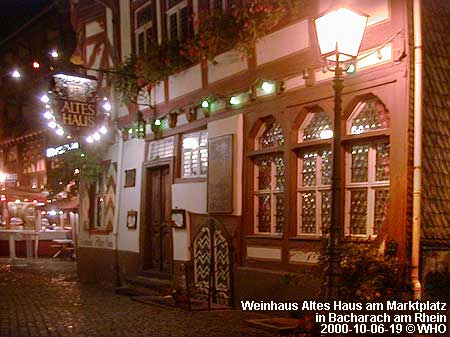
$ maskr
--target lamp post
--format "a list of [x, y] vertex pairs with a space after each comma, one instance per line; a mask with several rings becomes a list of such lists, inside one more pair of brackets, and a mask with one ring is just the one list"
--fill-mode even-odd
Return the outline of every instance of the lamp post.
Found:
[[326, 291], [325, 295], [328, 300], [335, 299], [339, 296], [340, 282], [341, 243], [344, 230], [342, 222], [343, 217], [344, 201], [342, 197], [343, 184], [341, 171], [343, 166], [343, 159], [341, 155], [341, 124], [343, 80], [343, 63], [356, 59], [361, 44], [367, 21], [367, 15], [345, 8], [333, 8], [323, 13], [315, 19], [315, 28], [321, 56], [330, 68], [334, 67], [334, 79], [333, 83], [334, 95], [334, 114], [333, 119], [334, 135], [332, 145], [333, 158], [332, 163], [332, 197], [331, 220], [327, 248], [327, 266], [325, 272], [326, 276], [325, 285]]

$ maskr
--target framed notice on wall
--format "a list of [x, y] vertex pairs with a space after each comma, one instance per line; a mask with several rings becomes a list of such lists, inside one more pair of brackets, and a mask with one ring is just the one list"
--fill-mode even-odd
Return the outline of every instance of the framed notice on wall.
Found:
[[208, 173], [207, 196], [207, 207], [208, 213], [232, 213], [233, 209], [233, 135], [226, 135], [219, 137], [208, 139]]

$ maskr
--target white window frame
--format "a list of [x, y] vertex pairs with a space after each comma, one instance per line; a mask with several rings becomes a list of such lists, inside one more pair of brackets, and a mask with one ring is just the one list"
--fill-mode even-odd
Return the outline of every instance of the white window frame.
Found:
[[166, 18], [167, 36], [168, 40], [171, 40], [171, 36], [170, 31], [171, 33], [170, 24], [170, 18], [172, 15], [176, 15], [177, 19], [177, 39], [181, 39], [182, 34], [180, 20], [180, 13], [183, 8], [187, 7], [188, 3], [187, 0], [183, 1], [168, 9], [167, 8], [166, 14]]
[[[148, 34], [149, 30], [151, 35], [153, 28], [153, 17], [150, 21], [139, 27], [137, 26], [138, 24], [138, 15], [139, 11], [148, 6], [148, 5], [153, 6], [153, 1], [154, 0], [150, 0], [145, 3], [134, 11], [134, 23], [135, 31], [134, 29], [135, 43], [135, 47], [136, 55], [139, 55], [140, 52], [139, 47], [139, 38], [140, 34], [144, 34], [144, 53], [148, 51], [148, 42], [149, 38]], [[153, 12], [153, 8], [152, 6], [152, 14]]]
[[[202, 130], [197, 132], [184, 134], [182, 137], [181, 150], [181, 177], [187, 179], [191, 178], [206, 177], [207, 173], [201, 175], [201, 150], [206, 150], [207, 156], [209, 156], [208, 149], [208, 130]], [[197, 170], [194, 174], [190, 175], [185, 175], [184, 168], [184, 158], [186, 152], [194, 152], [194, 150], [197, 154], [198, 161], [197, 166]], [[198, 139], [199, 145], [197, 149], [184, 149], [184, 139], [189, 137], [193, 137], [192, 138], [196, 137]], [[200, 140], [202, 135], [206, 134], [206, 144], [203, 146], [200, 145]]]
[[[331, 192], [331, 184], [322, 184], [322, 162], [323, 164], [322, 152], [328, 149], [323, 147], [317, 148], [312, 147], [306, 149], [298, 156], [297, 183], [297, 235], [319, 236], [322, 235], [322, 230], [323, 226], [322, 219], [323, 212], [322, 201], [322, 192]], [[313, 233], [305, 233], [301, 231], [302, 226], [303, 214], [302, 199], [301, 195], [308, 192], [315, 192], [316, 220], [316, 231]], [[302, 186], [303, 178], [303, 154], [315, 152], [317, 153], [316, 162], [316, 176], [315, 174], [316, 184], [311, 186]], [[331, 144], [329, 149], [331, 151]]]
[[[149, 143], [149, 146], [147, 160], [150, 161], [173, 157], [174, 156], [175, 146], [175, 140], [174, 136], [170, 137], [169, 137], [155, 141]], [[157, 154], [162, 154], [162, 157], [161, 155]]]
[[[262, 190], [258, 190], [259, 184], [259, 165], [256, 163], [254, 163], [254, 192], [253, 190], [254, 198], [254, 233], [264, 235], [277, 235], [282, 236], [283, 232], [280, 233], [276, 232], [276, 196], [281, 194], [284, 199], [284, 189], [276, 189], [276, 166], [275, 162], [271, 159], [271, 169], [270, 174], [271, 178], [270, 183], [270, 189]], [[270, 199], [270, 213], [270, 232], [259, 232], [259, 220], [258, 216], [259, 210], [258, 196], [269, 195]], [[281, 157], [285, 161], [283, 157], [276, 154], [269, 154], [266, 158], [272, 158]]]
[[[375, 212], [375, 193], [377, 189], [390, 189], [390, 180], [376, 181], [376, 145], [380, 143], [390, 143], [385, 140], [372, 140], [368, 139], [357, 144], [349, 144], [349, 151], [346, 152], [345, 175], [346, 182], [345, 187], [345, 235], [355, 237], [367, 238], [368, 237], [377, 237], [374, 232]], [[366, 189], [367, 191], [367, 205], [366, 234], [354, 234], [350, 233], [350, 219], [351, 197], [351, 190]], [[352, 182], [352, 157], [351, 148], [356, 145], [369, 145], [368, 162], [368, 177], [367, 182]]]

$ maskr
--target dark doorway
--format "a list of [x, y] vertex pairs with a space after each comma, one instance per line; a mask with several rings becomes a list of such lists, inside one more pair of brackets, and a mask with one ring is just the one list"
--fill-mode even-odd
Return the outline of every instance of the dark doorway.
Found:
[[168, 165], [149, 168], [146, 169], [146, 186], [145, 201], [144, 205], [145, 209], [145, 215], [142, 246], [141, 245], [143, 260], [143, 273], [149, 276], [164, 278], [170, 278], [172, 274], [172, 228], [170, 219], [171, 207], [170, 193], [171, 185], [171, 177], [170, 168]]

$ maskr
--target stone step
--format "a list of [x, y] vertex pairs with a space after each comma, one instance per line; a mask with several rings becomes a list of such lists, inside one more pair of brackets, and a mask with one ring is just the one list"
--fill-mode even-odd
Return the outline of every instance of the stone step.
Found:
[[126, 285], [116, 289], [116, 293], [128, 296], [164, 296], [172, 294], [173, 288], [173, 282], [170, 280], [156, 278], [152, 278], [143, 276], [138, 276], [134, 278], [126, 280]]

